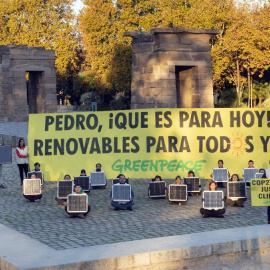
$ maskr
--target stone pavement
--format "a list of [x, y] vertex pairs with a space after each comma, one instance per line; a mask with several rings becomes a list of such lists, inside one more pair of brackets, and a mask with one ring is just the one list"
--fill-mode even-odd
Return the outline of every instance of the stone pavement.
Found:
[[[10, 228], [26, 235], [43, 243], [56, 250], [62, 250], [81, 247], [87, 247], [136, 240], [179, 235], [183, 235], [222, 229], [243, 227], [266, 224], [267, 220], [266, 207], [251, 207], [250, 202], [250, 192], [248, 189], [248, 200], [245, 204], [245, 208], [229, 208], [228, 206], [224, 219], [203, 219], [198, 211], [202, 205], [201, 196], [190, 197], [186, 205], [170, 205], [167, 199], [149, 199], [147, 195], [147, 184], [149, 180], [145, 179], [141, 180], [131, 179], [130, 182], [134, 190], [136, 203], [132, 211], [113, 211], [109, 201], [109, 195], [112, 181], [108, 181], [108, 187], [104, 190], [95, 189], [90, 192], [91, 211], [85, 220], [77, 219], [70, 219], [65, 212], [63, 207], [58, 207], [54, 199], [56, 195], [56, 182], [46, 182], [43, 192], [43, 197], [40, 202], [30, 203], [22, 195], [20, 184], [18, 169], [15, 163], [8, 165], [3, 165], [4, 184], [9, 188], [0, 190], [0, 223]], [[202, 187], [203, 189], [209, 180], [202, 180]], [[168, 186], [174, 180], [166, 180]]]

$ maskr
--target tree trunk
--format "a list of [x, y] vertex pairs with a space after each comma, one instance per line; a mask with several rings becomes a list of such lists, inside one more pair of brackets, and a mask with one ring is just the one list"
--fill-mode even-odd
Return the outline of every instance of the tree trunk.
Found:
[[238, 55], [236, 59], [237, 73], [237, 83], [236, 90], [237, 88], [238, 100], [240, 106], [241, 97], [240, 88], [240, 75], [239, 64]]
[[248, 74], [248, 108], [251, 108], [252, 106], [251, 90], [251, 86], [250, 73], [250, 69], [248, 66], [247, 70]]

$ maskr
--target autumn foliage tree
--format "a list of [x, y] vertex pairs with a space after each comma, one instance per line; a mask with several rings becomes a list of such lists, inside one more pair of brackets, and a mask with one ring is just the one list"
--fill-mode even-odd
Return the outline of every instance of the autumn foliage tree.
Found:
[[74, 73], [78, 70], [80, 61], [79, 52], [79, 44], [77, 34], [75, 33], [73, 24], [74, 20], [74, 15], [71, 6], [73, 2], [72, 0], [0, 0], [0, 45], [14, 44], [16, 45], [41, 46], [46, 48], [44, 49], [53, 49], [56, 53], [56, 66], [58, 78], [67, 78], [74, 75]]
[[177, 0], [114, 0], [83, 0], [85, 7], [79, 17], [79, 28], [81, 32], [86, 59], [84, 69], [90, 76], [94, 76], [95, 88], [107, 93], [109, 90], [112, 94], [116, 92], [130, 91], [132, 55], [131, 50], [131, 39], [124, 36], [124, 32], [132, 30], [141, 31], [149, 31], [153, 28], [168, 28], [172, 27], [179, 28], [221, 28], [231, 7], [231, 0]]

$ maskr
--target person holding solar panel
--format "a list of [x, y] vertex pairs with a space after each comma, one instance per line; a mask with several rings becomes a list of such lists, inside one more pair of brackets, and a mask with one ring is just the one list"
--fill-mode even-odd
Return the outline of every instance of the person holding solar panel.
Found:
[[[40, 200], [42, 198], [42, 194], [36, 195], [27, 195], [23, 194], [24, 197], [31, 202], [35, 202], [36, 200]], [[32, 174], [31, 177], [31, 179], [37, 179], [35, 174]], [[23, 190], [23, 186], [22, 184], [22, 188]], [[42, 187], [41, 188], [42, 190]]]
[[[64, 199], [60, 199], [57, 197], [55, 197], [55, 201], [57, 201], [58, 205], [66, 205], [66, 201], [68, 200]], [[67, 174], [64, 176], [64, 180], [71, 180], [71, 176], [68, 174]]]
[[[175, 185], [183, 185], [183, 183], [182, 179], [180, 175], [178, 175], [175, 177], [174, 184]], [[175, 204], [182, 205], [187, 203], [187, 201], [170, 201], [170, 194], [168, 191], [168, 198], [170, 202], [170, 204]], [[187, 193], [186, 193], [187, 195], [189, 194]]]
[[[113, 197], [112, 196], [113, 193], [111, 189], [110, 196], [111, 204], [114, 208], [114, 211], [121, 210], [128, 210], [132, 211], [132, 206], [135, 204], [134, 199], [134, 193], [132, 189], [131, 187], [131, 198], [130, 196], [129, 201], [115, 201]], [[122, 174], [120, 174], [119, 177], [119, 183], [118, 183], [112, 186], [123, 185], [128, 185], [129, 187], [129, 184], [126, 184], [126, 177]]]
[[[208, 209], [202, 208], [201, 207], [200, 212], [203, 216], [203, 218], [214, 217], [220, 218], [224, 218], [225, 210], [225, 208], [219, 209]], [[217, 189], [217, 185], [215, 181], [211, 180], [209, 183], [209, 191], [216, 191]]]
[[[97, 163], [96, 166], [96, 171], [92, 172], [90, 172], [91, 182], [91, 186], [93, 189], [102, 188], [100, 189], [105, 189], [107, 185], [107, 181], [105, 172], [100, 168], [102, 167], [101, 163]], [[101, 175], [105, 175], [101, 177], [105, 177], [102, 180], [103, 183], [101, 185], [99, 184], [94, 184], [94, 179], [92, 179], [92, 177], [96, 177], [98, 175], [95, 173], [100, 173]]]
[[[233, 199], [228, 196], [228, 190], [227, 193], [226, 204], [232, 207], [244, 207], [244, 203], [247, 199], [247, 197], [243, 198]], [[233, 174], [230, 180], [230, 181], [235, 182], [241, 181], [240, 180], [237, 174]]]
[[[152, 182], [159, 182], [163, 181], [161, 176], [157, 175], [152, 179]], [[168, 194], [168, 189], [169, 188], [165, 187], [165, 197], [154, 197], [156, 198], [150, 197], [152, 199], [162, 199], [160, 198], [164, 199]], [[150, 187], [148, 187], [148, 194], [149, 196], [150, 188]]]
[[91, 210], [90, 202], [89, 197], [84, 191], [80, 185], [79, 184], [75, 184], [74, 186], [74, 190], [73, 194], [85, 194], [85, 196], [87, 196], [86, 204], [87, 210], [87, 212], [85, 213], [69, 213], [68, 210], [68, 202], [67, 205], [65, 207], [65, 211], [69, 214], [70, 218], [76, 218], [76, 217], [84, 219], [85, 217]]
[[[218, 168], [221, 169], [223, 168], [224, 164], [223, 160], [218, 160]], [[211, 178], [213, 178], [213, 171], [210, 175]], [[228, 170], [228, 178], [230, 178], [230, 174]]]

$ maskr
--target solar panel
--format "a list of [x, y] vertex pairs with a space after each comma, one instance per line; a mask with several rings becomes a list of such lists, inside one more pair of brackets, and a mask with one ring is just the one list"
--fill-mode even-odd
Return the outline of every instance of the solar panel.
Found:
[[114, 184], [112, 187], [112, 193], [113, 201], [130, 201], [131, 195], [131, 186], [128, 184]]
[[183, 181], [184, 184], [187, 185], [187, 192], [200, 192], [201, 188], [200, 190], [200, 181], [199, 177], [185, 177]]
[[213, 180], [216, 182], [228, 182], [228, 169], [226, 168], [213, 168], [212, 170]]
[[43, 172], [41, 171], [31, 171], [33, 172], [28, 172], [27, 174], [27, 178], [30, 179], [31, 179], [31, 176], [33, 175], [37, 176], [35, 177], [41, 179], [41, 185], [45, 184], [44, 183], [43, 178]]
[[187, 201], [187, 185], [176, 185], [173, 184], [169, 185], [169, 201]]
[[90, 174], [91, 182], [91, 186], [104, 186], [106, 185], [105, 172], [91, 172]]
[[222, 209], [224, 208], [224, 196], [223, 191], [204, 191], [203, 194], [203, 208], [206, 209], [210, 209], [208, 210], [215, 209], [213, 210]]
[[[112, 181], [112, 185], [119, 183], [119, 178], [113, 178]], [[126, 178], [126, 182], [125, 183], [129, 184], [129, 178]]]
[[90, 180], [89, 176], [75, 176], [74, 179], [74, 185], [79, 184], [82, 188], [84, 191], [89, 192], [90, 190]]
[[23, 194], [26, 195], [40, 195], [42, 193], [41, 190], [41, 179], [24, 179], [23, 182]]
[[228, 182], [227, 191], [229, 197], [233, 199], [234, 198], [245, 198], [246, 196], [246, 183], [243, 181], [233, 182], [229, 181], [231, 182]]
[[148, 184], [149, 190], [149, 197], [153, 198], [156, 197], [166, 197], [166, 182], [162, 181], [157, 181], [159, 182], [149, 182], [149, 186]]
[[255, 178], [255, 174], [259, 172], [259, 169], [257, 168], [244, 168], [243, 171], [244, 179], [242, 179], [246, 182], [250, 183], [250, 179]]
[[68, 195], [71, 194], [72, 194], [73, 190], [73, 181], [69, 180], [59, 180], [57, 184], [57, 198], [62, 199], [67, 199]]
[[86, 205], [88, 202], [88, 196], [85, 194], [69, 194], [67, 200], [67, 212], [70, 213], [86, 213], [88, 209], [87, 205]]
[[0, 164], [8, 164], [12, 163], [12, 146], [10, 145], [0, 145]]
[[265, 174], [263, 173], [255, 173], [255, 178], [263, 178], [261, 177]]

